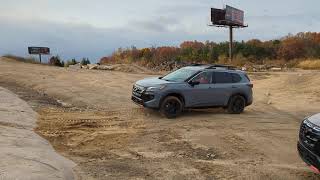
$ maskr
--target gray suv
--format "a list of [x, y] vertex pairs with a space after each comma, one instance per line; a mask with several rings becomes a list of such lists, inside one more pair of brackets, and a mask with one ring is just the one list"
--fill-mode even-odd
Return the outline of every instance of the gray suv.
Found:
[[182, 111], [187, 108], [198, 108], [221, 107], [227, 109], [229, 113], [235, 114], [239, 114], [243, 112], [245, 107], [251, 105], [253, 101], [252, 92], [253, 85], [245, 72], [237, 70], [230, 66], [220, 65], [209, 65], [195, 64], [177, 70], [163, 77], [147, 78], [136, 82], [133, 87], [132, 94], [132, 101], [147, 108], [157, 109], [168, 118], [174, 118], [181, 114]]

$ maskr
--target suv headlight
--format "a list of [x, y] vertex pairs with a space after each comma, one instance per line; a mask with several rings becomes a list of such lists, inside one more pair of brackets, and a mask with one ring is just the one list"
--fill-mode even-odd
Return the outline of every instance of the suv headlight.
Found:
[[312, 129], [318, 133], [320, 133], [320, 127], [313, 124], [307, 119], [306, 118], [303, 122], [304, 124], [308, 126], [308, 127]]
[[166, 88], [166, 85], [163, 85], [159, 86], [149, 87], [145, 90], [148, 91], [155, 91], [162, 90]]
[[313, 126], [313, 130], [314, 130], [318, 133], [320, 133], [320, 127], [315, 126], [314, 128]]

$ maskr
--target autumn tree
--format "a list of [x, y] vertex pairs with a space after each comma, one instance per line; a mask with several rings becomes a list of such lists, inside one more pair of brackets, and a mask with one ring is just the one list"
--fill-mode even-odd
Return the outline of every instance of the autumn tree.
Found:
[[[123, 62], [139, 62], [143, 61], [147, 64], [151, 64], [155, 66], [164, 62], [173, 61], [189, 63], [193, 62], [214, 63], [220, 60], [226, 60], [229, 55], [229, 42], [222, 42], [218, 43], [209, 41], [204, 42], [194, 41], [186, 41], [181, 43], [178, 47], [171, 47], [167, 46], [159, 47], [154, 47], [139, 49], [134, 46], [127, 48], [120, 48], [111, 54], [113, 55], [101, 58], [101, 63], [107, 63], [114, 62], [118, 63]], [[320, 33], [314, 32], [304, 32], [293, 35], [289, 34], [289, 35], [280, 39], [266, 41], [262, 41], [258, 39], [254, 39], [246, 41], [234, 42], [234, 57], [254, 63], [262, 63], [267, 61], [265, 60], [283, 59], [289, 61], [293, 59], [310, 58], [320, 58]]]

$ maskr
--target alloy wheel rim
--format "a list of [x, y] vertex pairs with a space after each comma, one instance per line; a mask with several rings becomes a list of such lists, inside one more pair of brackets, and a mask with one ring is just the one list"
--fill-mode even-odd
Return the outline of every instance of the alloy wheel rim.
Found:
[[170, 114], [176, 114], [178, 110], [180, 105], [175, 101], [173, 100], [169, 101], [165, 104], [165, 111]]
[[233, 110], [237, 112], [239, 112], [241, 109], [242, 111], [242, 109], [244, 105], [243, 101], [240, 99], [239, 99], [235, 100], [235, 102], [233, 104]]

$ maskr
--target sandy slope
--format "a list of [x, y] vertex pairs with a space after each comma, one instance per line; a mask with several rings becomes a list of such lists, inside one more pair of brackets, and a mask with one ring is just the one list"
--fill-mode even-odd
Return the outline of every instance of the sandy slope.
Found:
[[[226, 114], [222, 109], [196, 110], [190, 110], [176, 120], [168, 120], [162, 117], [156, 112], [142, 109], [134, 105], [130, 100], [132, 84], [137, 80], [148, 76], [144, 74], [133, 74], [118, 72], [75, 70], [14, 62], [3, 59], [0, 62], [0, 85], [5, 86], [15, 91], [21, 92], [21, 97], [31, 101], [40, 115], [37, 131], [49, 140], [57, 150], [78, 163], [77, 172], [83, 179], [228, 179], [317, 179], [315, 175], [307, 169], [296, 153], [296, 144], [299, 125], [303, 117], [320, 111], [319, 72], [305, 71], [277, 73], [257, 73], [250, 75], [254, 83], [254, 104], [246, 109], [245, 113], [238, 115]], [[63, 101], [65, 106], [53, 103], [49, 104], [42, 100], [43, 97], [50, 97]], [[38, 99], [35, 103], [32, 99]]]
[[49, 143], [34, 132], [33, 129], [36, 125], [37, 115], [28, 105], [28, 104], [9, 91], [0, 87], [0, 142], [1, 146], [0, 151], [0, 179], [51, 179], [53, 180], [74, 179], [74, 176], [72, 168], [76, 165], [74, 163], [57, 154]]

